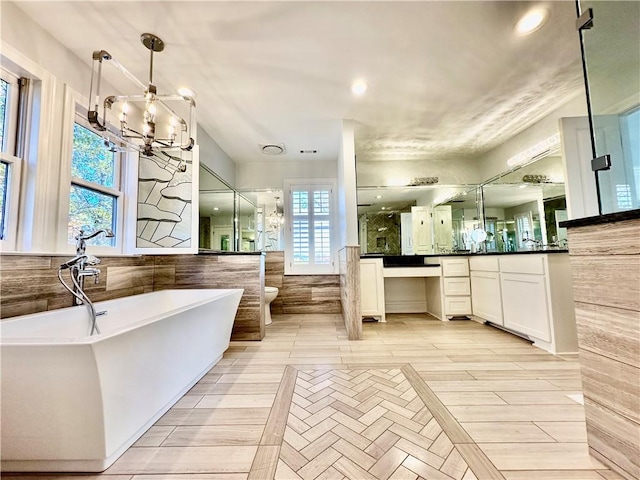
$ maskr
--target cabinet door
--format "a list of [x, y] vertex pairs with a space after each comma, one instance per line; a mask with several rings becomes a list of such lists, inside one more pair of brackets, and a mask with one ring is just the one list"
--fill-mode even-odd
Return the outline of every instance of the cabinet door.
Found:
[[548, 302], [548, 294], [544, 275], [537, 275], [501, 273], [501, 286], [503, 302], [504, 326], [518, 332], [523, 333], [548, 342], [551, 341]]
[[473, 315], [492, 322], [499, 325], [503, 325], [502, 299], [501, 296], [500, 275], [496, 272], [479, 272], [471, 271], [471, 290], [473, 311]]
[[384, 316], [384, 288], [382, 274], [382, 259], [374, 260], [361, 260], [360, 264], [361, 304], [361, 312], [362, 316]]

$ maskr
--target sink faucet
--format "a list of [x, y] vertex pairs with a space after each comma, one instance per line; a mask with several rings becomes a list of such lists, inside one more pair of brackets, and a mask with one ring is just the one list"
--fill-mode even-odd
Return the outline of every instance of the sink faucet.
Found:
[[[76, 238], [76, 256], [70, 260], [60, 265], [58, 272], [58, 277], [63, 286], [73, 295], [75, 305], [85, 304], [89, 312], [92, 326], [91, 331], [92, 336], [94, 332], [100, 333], [96, 320], [97, 316], [105, 314], [107, 312], [96, 312], [92, 302], [84, 291], [84, 281], [85, 277], [93, 277], [96, 285], [99, 280], [99, 276], [101, 272], [96, 266], [100, 264], [100, 260], [94, 256], [86, 254], [86, 240], [93, 238], [100, 234], [104, 234], [107, 238], [115, 236], [110, 229], [102, 229], [86, 235], [82, 228]], [[70, 270], [70, 276], [74, 287], [70, 287], [62, 278], [62, 270]]]

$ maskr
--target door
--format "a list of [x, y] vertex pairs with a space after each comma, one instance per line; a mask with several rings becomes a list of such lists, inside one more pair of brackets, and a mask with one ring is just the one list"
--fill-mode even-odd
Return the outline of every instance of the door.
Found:
[[402, 255], [413, 255], [412, 232], [412, 214], [407, 212], [401, 214], [401, 247]]
[[433, 253], [433, 249], [431, 225], [431, 214], [430, 207], [422, 206], [414, 206], [411, 213], [412, 217], [412, 228], [413, 246], [414, 254], [429, 254]]
[[503, 325], [502, 299], [501, 297], [500, 276], [499, 272], [493, 272], [471, 271], [471, 290], [473, 314], [483, 319], [499, 325]]

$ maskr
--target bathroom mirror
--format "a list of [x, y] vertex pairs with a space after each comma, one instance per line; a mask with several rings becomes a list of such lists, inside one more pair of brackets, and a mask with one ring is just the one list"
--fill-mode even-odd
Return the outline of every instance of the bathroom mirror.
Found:
[[501, 175], [482, 186], [482, 197], [484, 228], [488, 236], [481, 248], [491, 252], [524, 251], [543, 248], [566, 248], [566, 230], [558, 226], [560, 222], [567, 219], [565, 189], [561, 156], [548, 156], [515, 170]]
[[236, 250], [246, 252], [256, 251], [257, 217], [257, 206], [245, 195], [238, 193], [236, 197], [237, 201], [237, 209], [238, 215], [237, 220], [238, 230]]
[[234, 237], [234, 190], [207, 168], [201, 165], [199, 173], [200, 177], [199, 190], [199, 248], [220, 251], [233, 251], [235, 242]]
[[[454, 217], [454, 210], [446, 203], [458, 195], [469, 194], [473, 200], [465, 216], [470, 221], [478, 216], [477, 209], [472, 214], [471, 209], [476, 209], [475, 196], [476, 186], [444, 185], [426, 185], [421, 186], [377, 187], [361, 187], [357, 188], [359, 238], [362, 254], [402, 255], [427, 254], [452, 251], [457, 248], [462, 249], [462, 240], [454, 240], [453, 227], [455, 217], [459, 237], [460, 235], [460, 222], [466, 213], [456, 207]], [[433, 209], [433, 204], [442, 204], [440, 208]]]
[[284, 251], [284, 229], [285, 225], [284, 212], [284, 198], [283, 191], [279, 189], [269, 189], [265, 190], [241, 191], [241, 196], [245, 198], [251, 203], [254, 213], [253, 228], [246, 228], [246, 218], [250, 213], [248, 204], [241, 213], [240, 222], [243, 226], [242, 233], [243, 238], [241, 245], [249, 246], [256, 251]]

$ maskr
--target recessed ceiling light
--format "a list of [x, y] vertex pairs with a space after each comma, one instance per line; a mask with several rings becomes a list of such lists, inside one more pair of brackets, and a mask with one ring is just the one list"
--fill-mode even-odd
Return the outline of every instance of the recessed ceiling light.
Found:
[[381, 195], [376, 195], [375, 197], [376, 199], [380, 199], [384, 197]]
[[182, 87], [178, 89], [178, 94], [182, 96], [183, 97], [190, 98], [194, 99], [196, 97], [196, 93], [191, 89], [186, 87]]
[[548, 15], [548, 11], [542, 8], [538, 8], [527, 12], [518, 22], [516, 26], [516, 34], [523, 36], [532, 33], [539, 29], [546, 22]]
[[350, 90], [352, 94], [359, 96], [363, 95], [367, 91], [368, 87], [367, 83], [361, 80], [357, 80], [352, 83], [350, 87]]
[[215, 211], [219, 211], [219, 207], [214, 207], [213, 210]]
[[387, 208], [383, 206], [382, 208], [381, 206], [381, 210], [385, 210]]

